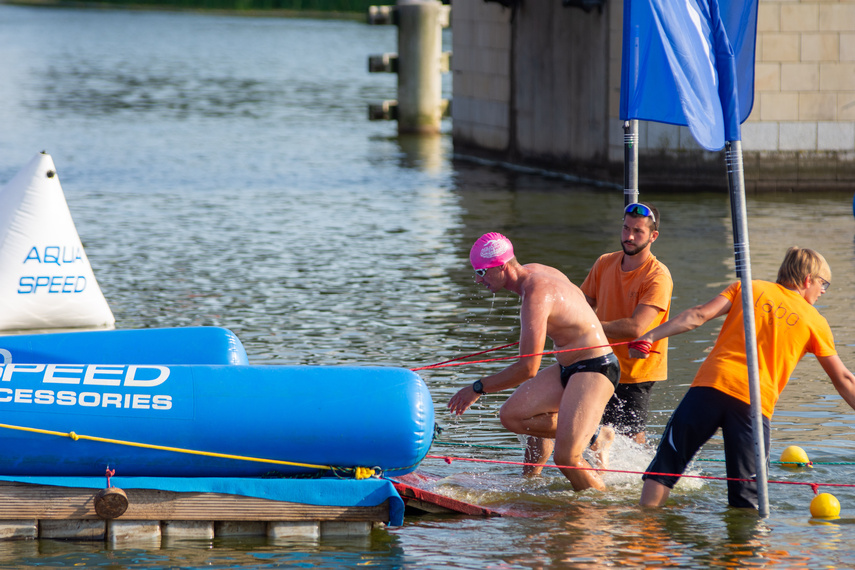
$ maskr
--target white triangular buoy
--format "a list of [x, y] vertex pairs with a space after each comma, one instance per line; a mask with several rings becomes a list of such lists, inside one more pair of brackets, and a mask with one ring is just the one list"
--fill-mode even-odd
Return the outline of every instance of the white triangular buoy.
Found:
[[93, 327], [113, 327], [115, 319], [99, 287], [85, 253], [62, 190], [52, 158], [48, 154], [40, 153], [0, 190], [0, 330], [18, 330]]

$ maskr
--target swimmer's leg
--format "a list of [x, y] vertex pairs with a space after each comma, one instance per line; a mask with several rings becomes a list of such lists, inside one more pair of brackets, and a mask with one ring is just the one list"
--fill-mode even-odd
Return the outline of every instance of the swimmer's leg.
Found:
[[[605, 491], [605, 485], [600, 477], [582, 456], [598, 426], [605, 407], [614, 392], [613, 384], [603, 374], [592, 372], [579, 372], [570, 377], [562, 398], [558, 415], [554, 460], [564, 474], [570, 481], [576, 491], [592, 488]], [[604, 439], [603, 458], [607, 461], [607, 447]]]
[[600, 468], [604, 469], [608, 469], [609, 465], [609, 457], [610, 449], [614, 441], [616, 433], [612, 427], [607, 425], [602, 425], [596, 439], [590, 448], [595, 454], [595, 458]]
[[528, 476], [538, 476], [542, 471], [543, 467], [551, 456], [554, 446], [554, 439], [530, 436], [526, 438], [526, 446], [524, 458], [523, 475]]
[[538, 475], [542, 470], [543, 465], [548, 461], [552, 453], [558, 420], [558, 408], [564, 390], [560, 382], [558, 365], [556, 364], [542, 370], [534, 377], [520, 385], [500, 409], [500, 419], [503, 426], [511, 432], [526, 436], [525, 463], [534, 465], [526, 465], [523, 470], [524, 475]]

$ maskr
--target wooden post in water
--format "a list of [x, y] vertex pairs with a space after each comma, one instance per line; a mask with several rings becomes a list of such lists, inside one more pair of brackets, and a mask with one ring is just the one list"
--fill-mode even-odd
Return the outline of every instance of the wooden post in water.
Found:
[[442, 28], [449, 25], [449, 8], [436, 0], [399, 0], [396, 6], [372, 6], [369, 10], [369, 24], [394, 24], [398, 26], [398, 54], [385, 54], [369, 57], [369, 72], [397, 72], [397, 100], [369, 106], [369, 119], [374, 120], [397, 120], [399, 134], [439, 134], [441, 119], [448, 111], [448, 102], [442, 99], [442, 73], [449, 71], [448, 58], [442, 51]]

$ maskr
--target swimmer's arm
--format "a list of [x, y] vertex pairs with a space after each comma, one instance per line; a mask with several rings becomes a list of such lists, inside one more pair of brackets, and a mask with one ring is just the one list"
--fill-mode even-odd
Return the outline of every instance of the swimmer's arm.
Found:
[[[652, 343], [661, 339], [690, 331], [717, 317], [724, 315], [730, 310], [732, 303], [721, 294], [706, 303], [693, 307], [684, 311], [677, 316], [637, 338], [634, 342], [647, 342]], [[647, 354], [632, 348], [629, 355], [634, 358], [646, 358]]]
[[855, 375], [847, 369], [838, 355], [831, 355], [833, 356], [817, 357], [818, 361], [831, 380], [835, 388], [851, 408], [855, 409]]
[[[547, 298], [534, 294], [528, 293], [523, 298], [520, 320], [521, 326], [519, 349], [520, 355], [535, 354], [537, 355], [517, 360], [509, 366], [495, 374], [481, 378], [482, 390], [488, 394], [515, 387], [535, 376], [539, 369], [546, 338], [546, 329], [548, 316], [552, 306]], [[477, 401], [481, 394], [475, 393], [472, 386], [468, 385], [459, 390], [450, 400], [447, 406], [450, 412], [459, 415], [463, 413]]]
[[643, 304], [639, 304], [635, 309], [631, 317], [628, 317], [611, 321], [602, 321], [603, 330], [608, 338], [616, 340], [633, 339], [642, 335], [654, 321], [661, 311], [659, 308], [652, 305]]
[[520, 315], [520, 323], [521, 327], [519, 343], [519, 355], [525, 355], [532, 354], [536, 356], [518, 359], [514, 363], [497, 373], [482, 379], [484, 390], [490, 393], [499, 391], [518, 386], [527, 380], [535, 376], [539, 370], [546, 339], [548, 317], [552, 309], [552, 304], [548, 296], [541, 295], [538, 290], [528, 292], [524, 295]]
[[[493, 393], [518, 386], [535, 375], [539, 368], [541, 358], [539, 355], [523, 359], [519, 359], [511, 365], [495, 374], [482, 378], [483, 390], [487, 393]], [[533, 354], [530, 352], [521, 352], [521, 354]], [[534, 364], [536, 361], [536, 368]]]

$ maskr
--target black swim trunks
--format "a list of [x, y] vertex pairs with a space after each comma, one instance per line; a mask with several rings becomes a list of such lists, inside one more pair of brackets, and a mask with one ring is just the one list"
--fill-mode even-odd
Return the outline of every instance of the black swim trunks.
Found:
[[567, 383], [570, 377], [575, 374], [581, 372], [594, 372], [602, 374], [616, 387], [620, 379], [620, 364], [614, 352], [603, 356], [575, 362], [568, 366], [560, 365], [561, 378], [562, 386], [566, 388]]

